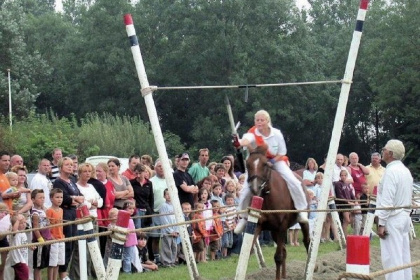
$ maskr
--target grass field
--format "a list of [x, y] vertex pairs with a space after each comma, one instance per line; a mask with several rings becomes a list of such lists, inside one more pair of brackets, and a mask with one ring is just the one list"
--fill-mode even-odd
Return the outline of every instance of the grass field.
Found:
[[[238, 259], [238, 255], [233, 255], [232, 257], [214, 262], [200, 263], [197, 266], [200, 275], [207, 280], [216, 280], [229, 278], [233, 279], [235, 275]], [[162, 279], [160, 280], [185, 279], [190, 279], [186, 265], [173, 268], [163, 268], [156, 272], [150, 272], [132, 275], [127, 275], [121, 274], [119, 279], [124, 280], [132, 280], [136, 279], [149, 280]], [[292, 247], [288, 246], [287, 253], [288, 260], [306, 260], [306, 254], [305, 249], [302, 245], [298, 247]], [[263, 252], [267, 267], [273, 267], [275, 266], [273, 258], [275, 247], [262, 247]], [[319, 255], [321, 255], [338, 250], [340, 249], [337, 243], [322, 243], [319, 248]], [[259, 270], [255, 255], [252, 255], [249, 262], [247, 272], [251, 273]], [[379, 247], [379, 238], [374, 238], [371, 243], [371, 246]], [[420, 238], [420, 225], [416, 224], [416, 230], [417, 238]], [[412, 278], [415, 280], [420, 280], [420, 275], [416, 275]]]

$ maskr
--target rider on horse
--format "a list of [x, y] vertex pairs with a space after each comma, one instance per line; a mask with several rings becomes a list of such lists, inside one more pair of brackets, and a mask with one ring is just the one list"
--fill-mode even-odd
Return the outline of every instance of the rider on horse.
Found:
[[[287, 151], [283, 135], [280, 130], [272, 127], [270, 116], [267, 111], [261, 110], [256, 113], [254, 118], [255, 126], [251, 128], [248, 132], [243, 135], [242, 139], [238, 139], [237, 135], [234, 135], [233, 145], [237, 148], [244, 147], [254, 149], [258, 146], [267, 145], [268, 149], [266, 155], [273, 167], [283, 178], [286, 182], [288, 187], [296, 209], [299, 210], [305, 210], [308, 206], [306, 197], [302, 186], [299, 180], [295, 177], [288, 164], [286, 155]], [[252, 195], [250, 188], [247, 185], [247, 180], [245, 180], [245, 185], [240, 195], [239, 204], [240, 211], [249, 206]], [[239, 233], [243, 231], [245, 227], [247, 214], [242, 214], [239, 222], [235, 230], [235, 233]], [[298, 222], [303, 223], [308, 223], [308, 216], [307, 212], [300, 212], [298, 218]]]

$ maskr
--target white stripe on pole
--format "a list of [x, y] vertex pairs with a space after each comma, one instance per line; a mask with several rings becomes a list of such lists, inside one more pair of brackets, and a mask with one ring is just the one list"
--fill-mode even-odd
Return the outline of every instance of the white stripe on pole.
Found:
[[[173, 176], [172, 169], [169, 163], [168, 157], [158, 117], [151, 90], [150, 89], [140, 49], [133, 24], [132, 18], [130, 14], [126, 14], [124, 17], [124, 21], [126, 25], [127, 34], [130, 39], [131, 45], [131, 49], [133, 56], [138, 76], [141, 86], [147, 109], [159, 156], [163, 166], [166, 182], [174, 208], [175, 216], [177, 223], [184, 222], [184, 218]], [[180, 228], [180, 235], [189, 273], [192, 280], [200, 278], [194, 257], [192, 247], [186, 225], [178, 227]]]
[[11, 87], [11, 78], [10, 71], [12, 70], [8, 69], [7, 68], [8, 74], [8, 81], [9, 97], [9, 116], [10, 130], [12, 130], [12, 104]]
[[[97, 239], [98, 238], [92, 237], [87, 239], [87, 245], [92, 263], [94, 267], [96, 274], [96, 278], [99, 280], [106, 280], [106, 274], [104, 265]], [[94, 227], [92, 221], [89, 221], [83, 224], [84, 235], [94, 234]], [[81, 205], [81, 210], [82, 218], [90, 217], [90, 213], [86, 205]]]
[[[353, 36], [348, 56], [343, 81], [338, 104], [327, 158], [324, 178], [322, 186], [322, 192], [321, 199], [319, 203], [321, 209], [327, 209], [328, 196], [329, 192], [327, 190], [331, 188], [333, 168], [338, 150], [348, 99], [352, 79], [362, 33], [361, 28], [364, 24], [358, 20]], [[309, 280], [313, 279], [313, 274], [315, 269], [317, 256], [321, 237], [322, 227], [321, 223], [325, 220], [326, 212], [319, 212], [317, 217], [314, 235], [313, 239], [310, 245], [305, 271], [305, 279]], [[357, 19], [358, 18], [363, 19], [366, 14], [363, 10], [367, 10], [367, 7], [369, 0], [361, 0]]]
[[[250, 214], [248, 217], [248, 221], [244, 232], [242, 245], [237, 267], [235, 278], [235, 280], [244, 280], [245, 278], [249, 260], [250, 252], [253, 244], [255, 231], [258, 222], [259, 212], [254, 210], [250, 210]], [[257, 209], [261, 210], [263, 203], [264, 199], [261, 197], [255, 196], [252, 198], [251, 207], [253, 209]]]
[[[372, 231], [373, 223], [374, 225], [375, 211], [372, 211], [372, 210], [367, 213], [366, 220], [364, 225], [363, 236], [367, 236], [370, 237]], [[376, 196], [371, 196], [369, 206], [367, 207], [372, 208], [376, 208]]]
[[[80, 275], [80, 280], [88, 280], [87, 269], [87, 256], [86, 243], [86, 239], [82, 239], [78, 240], [79, 263]], [[77, 224], [77, 231], [79, 236], [83, 235], [84, 233], [84, 228], [83, 224]], [[80, 219], [83, 217], [82, 208], [77, 208], [76, 210], [77, 218]]]

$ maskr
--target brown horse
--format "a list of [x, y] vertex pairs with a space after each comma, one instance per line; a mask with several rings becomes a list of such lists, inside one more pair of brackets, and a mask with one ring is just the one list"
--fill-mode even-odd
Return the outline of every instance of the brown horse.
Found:
[[[261, 146], [250, 152], [250, 155], [246, 162], [248, 174], [248, 184], [253, 194], [262, 197], [264, 200], [262, 210], [295, 210], [294, 203], [291, 197], [289, 190], [285, 181], [276, 170], [273, 169], [265, 156], [267, 147]], [[280, 276], [286, 279], [286, 252], [285, 241], [287, 237], [288, 228], [294, 225], [297, 221], [298, 213], [269, 213], [260, 215], [254, 238], [254, 242], [262, 230], [267, 230], [271, 231], [272, 237], [277, 245], [277, 249], [274, 258], [276, 265], [276, 280], [281, 280]], [[309, 242], [310, 244], [309, 225], [301, 223], [301, 229], [303, 233], [303, 242], [308, 252]]]

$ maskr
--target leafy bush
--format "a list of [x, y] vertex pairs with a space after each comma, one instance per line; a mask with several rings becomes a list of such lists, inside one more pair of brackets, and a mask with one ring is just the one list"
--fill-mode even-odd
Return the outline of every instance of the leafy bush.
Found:
[[[35, 170], [40, 159], [44, 157], [51, 159], [51, 153], [53, 149], [58, 147], [62, 149], [64, 155], [75, 154], [79, 155], [79, 161], [83, 161], [86, 157], [98, 155], [113, 155], [119, 157], [127, 157], [133, 154], [150, 154], [154, 159], [158, 155], [153, 135], [149, 124], [144, 122], [139, 117], [115, 116], [105, 113], [101, 115], [95, 114], [89, 114], [78, 124], [74, 117], [61, 119], [50, 113], [39, 115], [32, 114], [27, 118], [13, 123], [13, 132], [9, 129], [7, 119], [1, 119], [0, 132], [1, 137], [0, 150], [6, 150], [13, 154], [20, 154], [24, 159], [29, 170]], [[167, 131], [164, 135], [168, 154], [173, 155], [183, 152], [185, 148], [180, 141], [180, 137]]]

